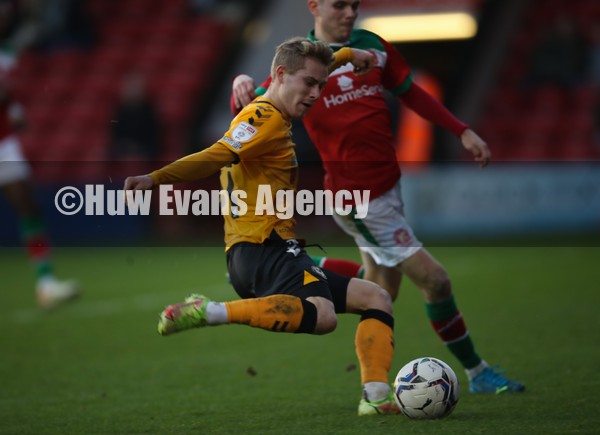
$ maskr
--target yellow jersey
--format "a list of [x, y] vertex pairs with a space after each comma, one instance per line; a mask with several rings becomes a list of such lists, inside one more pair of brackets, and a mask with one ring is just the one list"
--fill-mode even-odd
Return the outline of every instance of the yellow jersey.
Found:
[[[224, 212], [226, 249], [240, 242], [262, 243], [274, 232], [284, 240], [295, 238], [295, 222], [294, 218], [284, 219], [277, 216], [277, 193], [283, 191], [295, 193], [297, 185], [298, 165], [295, 152], [295, 146], [291, 137], [291, 122], [269, 99], [259, 96], [242, 110], [232, 121], [228, 130], [221, 139], [205, 150], [182, 158], [150, 174], [155, 185], [198, 180], [215, 173], [221, 168], [220, 180], [223, 190], [228, 191], [229, 203]], [[333, 63], [328, 67], [330, 71], [353, 60], [353, 54], [350, 48], [345, 47], [335, 52]], [[268, 202], [275, 206], [274, 210], [259, 210]], [[266, 199], [265, 193], [271, 197]]]
[[[228, 193], [228, 206], [223, 208], [225, 236], [225, 243], [228, 248], [240, 242], [263, 243], [274, 230], [282, 239], [295, 238], [295, 222], [294, 218], [282, 219], [276, 216], [277, 208], [276, 194], [279, 190], [296, 192], [298, 165], [295, 152], [295, 145], [291, 138], [291, 122], [266, 98], [258, 97], [238, 114], [231, 123], [228, 131], [214, 144], [205, 150], [182, 158], [150, 174], [155, 185], [197, 180], [215, 173], [221, 168], [220, 178], [222, 189]], [[260, 210], [261, 206], [271, 203], [275, 206], [275, 210]], [[269, 194], [271, 198], [265, 198], [264, 192]]]
[[[283, 239], [295, 238], [295, 219], [281, 219], [274, 214], [259, 209], [269, 200], [277, 207], [276, 195], [279, 190], [296, 191], [298, 166], [294, 144], [291, 137], [291, 124], [273, 104], [269, 99], [258, 97], [241, 111], [231, 123], [230, 128], [218, 142], [225, 146], [238, 156], [237, 161], [222, 168], [220, 179], [222, 188], [230, 194], [237, 190], [245, 193], [244, 203], [247, 209], [244, 214], [237, 214], [235, 201], [230, 195], [231, 205], [230, 213], [225, 215], [225, 241], [227, 248], [239, 242], [262, 243], [274, 231]], [[272, 194], [271, 198], [264, 198], [264, 192]], [[263, 196], [259, 195], [259, 187]]]

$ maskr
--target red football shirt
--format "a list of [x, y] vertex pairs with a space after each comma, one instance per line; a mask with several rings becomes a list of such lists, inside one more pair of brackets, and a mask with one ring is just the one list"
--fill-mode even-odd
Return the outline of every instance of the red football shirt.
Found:
[[[377, 56], [377, 64], [366, 76], [356, 76], [350, 63], [332, 72], [320, 98], [304, 117], [304, 125], [322, 160], [326, 172], [325, 188], [333, 190], [371, 190], [370, 199], [376, 198], [391, 189], [401, 176], [396, 156], [391, 117], [383, 93], [384, 89], [401, 98], [403, 103], [426, 119], [443, 127], [459, 137], [467, 126], [454, 117], [449, 111], [412, 81], [411, 71], [404, 59], [389, 43], [374, 33], [360, 29], [354, 29], [347, 44], [330, 45], [334, 51], [345, 46], [372, 51]], [[271, 80], [270, 76], [256, 91], [259, 95], [264, 93]], [[232, 112], [236, 112], [232, 96]], [[315, 40], [314, 31], [308, 37]]]
[[[319, 152], [326, 171], [325, 188], [335, 191], [343, 189], [351, 190], [355, 189], [371, 191], [371, 199], [379, 196], [391, 189], [400, 177], [400, 171], [396, 158], [390, 114], [383, 93], [385, 88], [398, 96], [411, 86], [412, 81], [410, 69], [399, 53], [388, 43], [373, 33], [363, 30], [353, 30], [348, 46], [372, 51], [377, 57], [377, 64], [369, 74], [359, 77], [353, 73], [351, 63], [339, 68], [331, 73], [318, 101], [304, 117], [304, 124], [309, 135]], [[333, 50], [343, 47], [332, 45]], [[310, 37], [314, 39], [312, 32]]]

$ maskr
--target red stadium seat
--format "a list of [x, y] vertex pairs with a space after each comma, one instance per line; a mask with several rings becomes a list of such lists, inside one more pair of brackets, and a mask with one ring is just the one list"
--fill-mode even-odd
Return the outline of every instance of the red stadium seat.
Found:
[[180, 157], [184, 148], [186, 125], [192, 112], [194, 99], [217, 77], [212, 77], [231, 35], [229, 25], [215, 20], [209, 16], [190, 16], [187, 0], [162, 1], [149, 5], [147, 0], [121, 0], [117, 2], [102, 0], [87, 0], [86, 5], [99, 35], [97, 46], [92, 51], [57, 53], [49, 56], [26, 52], [20, 58], [15, 71], [15, 90], [26, 106], [31, 126], [25, 135], [28, 151], [35, 159], [57, 161], [53, 167], [43, 169], [46, 178], [68, 177], [82, 178], [87, 176], [86, 170], [64, 161], [93, 161], [106, 158], [111, 113], [117, 100], [123, 77], [130, 72], [139, 71], [146, 74], [151, 92], [155, 97], [165, 125], [165, 155], [169, 158]]
[[[600, 100], [597, 91], [584, 84], [576, 89], [566, 89], [554, 85], [522, 89], [523, 80], [528, 71], [529, 59], [536, 43], [542, 34], [555, 19], [566, 14], [575, 21], [576, 25], [584, 32], [594, 24], [600, 22], [600, 7], [597, 0], [582, 0], [574, 2], [567, 0], [546, 1], [543, 8], [533, 2], [528, 6], [519, 29], [514, 35], [498, 76], [496, 85], [490, 89], [486, 101], [485, 110], [477, 124], [481, 126], [482, 135], [491, 143], [504, 137], [513, 137], [514, 154], [525, 159], [547, 159], [576, 158], [594, 155], [594, 149], [590, 146], [593, 129], [591, 113]], [[499, 151], [502, 156], [510, 155], [509, 146]]]

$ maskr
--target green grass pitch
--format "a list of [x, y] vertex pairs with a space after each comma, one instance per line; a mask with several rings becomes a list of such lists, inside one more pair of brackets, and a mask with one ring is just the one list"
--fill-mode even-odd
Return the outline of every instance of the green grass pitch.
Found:
[[[358, 317], [344, 314], [335, 333], [325, 336], [276, 334], [236, 325], [194, 330], [163, 338], [156, 333], [157, 315], [166, 304], [177, 302], [194, 289], [220, 300], [236, 298], [226, 281], [222, 248], [65, 248], [54, 251], [59, 275], [78, 277], [86, 291], [81, 299], [52, 313], [40, 313], [34, 305], [33, 275], [21, 249], [0, 249], [0, 433], [5, 434], [452, 434], [538, 434], [598, 433], [600, 425], [600, 384], [597, 370], [600, 362], [600, 249], [587, 247], [501, 248], [431, 248], [450, 272], [458, 302], [480, 354], [491, 363], [500, 363], [509, 375], [525, 383], [528, 390], [522, 395], [476, 396], [469, 394], [464, 372], [438, 340], [427, 322], [421, 297], [407, 281], [396, 304], [396, 347], [391, 379], [406, 362], [420, 356], [437, 356], [454, 367], [462, 387], [460, 400], [452, 416], [442, 421], [413, 421], [401, 416], [358, 418], [355, 411], [361, 394], [353, 338]], [[355, 248], [329, 249], [329, 255], [358, 259]]]

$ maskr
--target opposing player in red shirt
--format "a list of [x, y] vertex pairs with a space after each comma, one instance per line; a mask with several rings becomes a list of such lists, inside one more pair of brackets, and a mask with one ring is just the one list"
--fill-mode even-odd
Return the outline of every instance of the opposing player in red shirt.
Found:
[[[461, 313], [457, 307], [447, 272], [414, 235], [404, 216], [400, 182], [400, 171], [396, 158], [390, 115], [383, 94], [384, 88], [397, 96], [401, 102], [424, 118], [453, 133], [481, 166], [486, 166], [491, 156], [487, 144], [471, 129], [452, 115], [448, 110], [412, 81], [411, 70], [402, 57], [388, 42], [371, 32], [354, 28], [360, 0], [308, 0], [308, 7], [315, 19], [315, 27], [308, 37], [328, 42], [334, 51], [345, 46], [371, 50], [377, 57], [377, 65], [370, 73], [360, 77], [354, 74], [350, 65], [343, 66], [332, 72], [318, 102], [308, 112], [303, 120], [306, 130], [319, 152], [326, 172], [325, 187], [336, 191], [342, 189], [371, 190], [368, 214], [364, 219], [333, 214], [340, 227], [353, 237], [360, 250], [366, 279], [376, 282], [396, 298], [403, 274], [416, 284], [424, 296], [427, 314], [435, 331], [464, 367], [470, 382], [470, 391], [474, 393], [524, 392], [524, 385], [506, 378], [487, 364], [476, 352]], [[241, 74], [233, 81], [232, 110], [237, 112], [268, 86], [269, 79], [257, 89], [252, 78]], [[327, 259], [319, 265], [341, 273], [358, 273], [359, 266], [344, 261]]]
[[75, 281], [60, 281], [54, 276], [49, 245], [40, 210], [34, 195], [30, 168], [22, 153], [20, 142], [17, 132], [25, 127], [25, 115], [24, 108], [11, 96], [9, 79], [3, 75], [0, 79], [0, 190], [18, 215], [23, 240], [31, 262], [34, 266], [37, 278], [36, 290], [37, 300], [40, 307], [46, 309], [51, 309], [62, 303], [72, 299], [79, 294], [79, 286]]

